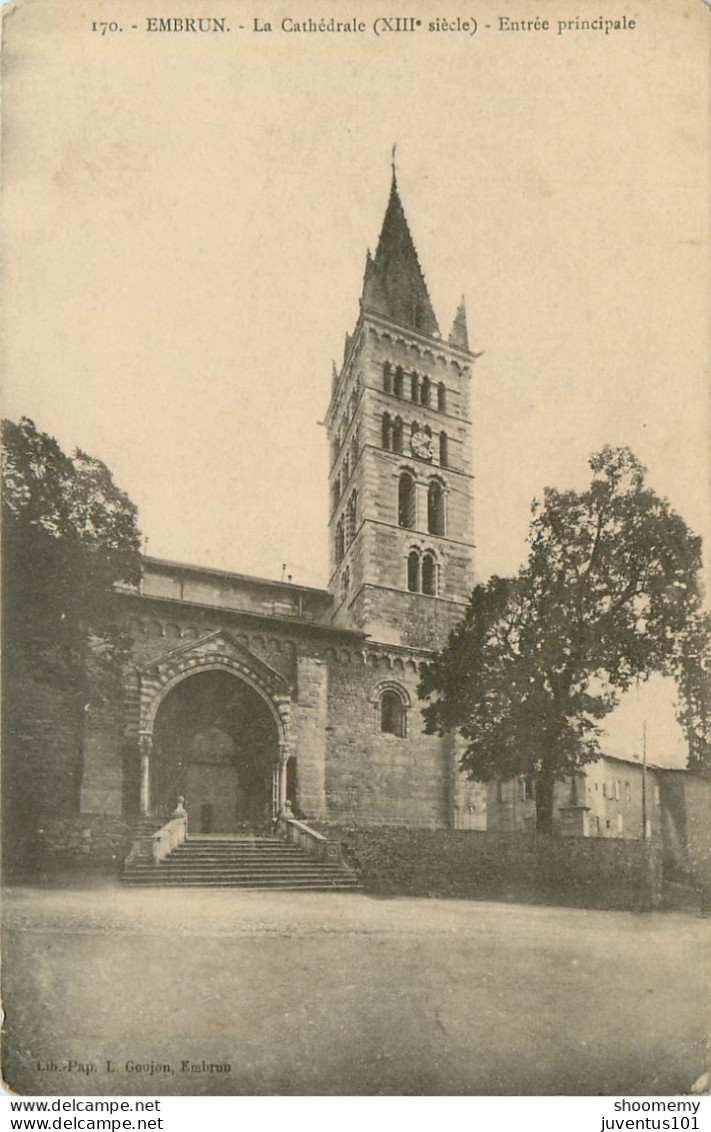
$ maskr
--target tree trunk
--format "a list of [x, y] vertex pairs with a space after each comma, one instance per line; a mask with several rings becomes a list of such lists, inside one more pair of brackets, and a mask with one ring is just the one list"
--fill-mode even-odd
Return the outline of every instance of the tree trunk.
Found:
[[550, 835], [553, 831], [553, 822], [555, 777], [552, 772], [544, 768], [536, 779], [536, 833]]

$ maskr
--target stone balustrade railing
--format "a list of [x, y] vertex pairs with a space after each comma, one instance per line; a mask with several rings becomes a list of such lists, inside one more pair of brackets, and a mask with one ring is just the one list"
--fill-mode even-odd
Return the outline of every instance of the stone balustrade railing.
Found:
[[342, 864], [343, 860], [340, 843], [328, 840], [324, 835], [314, 830], [304, 822], [288, 815], [283, 814], [278, 817], [276, 825], [276, 832], [288, 842], [297, 846], [303, 850], [311, 857], [316, 860]]
[[157, 865], [179, 846], [185, 842], [187, 835], [187, 816], [174, 817], [151, 837], [151, 854], [153, 861]]

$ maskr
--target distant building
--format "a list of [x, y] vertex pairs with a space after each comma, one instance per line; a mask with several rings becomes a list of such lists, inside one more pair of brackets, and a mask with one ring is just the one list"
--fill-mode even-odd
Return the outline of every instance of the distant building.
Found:
[[[666, 867], [684, 874], [711, 866], [711, 781], [675, 767], [648, 764], [645, 768], [638, 757], [625, 758], [606, 754], [599, 761], [589, 764], [579, 774], [557, 782], [554, 795], [553, 830], [562, 836], [638, 840], [645, 838], [662, 843]], [[487, 830], [500, 833], [531, 830], [535, 822], [534, 784], [526, 776], [510, 781], [488, 783], [487, 788]]]

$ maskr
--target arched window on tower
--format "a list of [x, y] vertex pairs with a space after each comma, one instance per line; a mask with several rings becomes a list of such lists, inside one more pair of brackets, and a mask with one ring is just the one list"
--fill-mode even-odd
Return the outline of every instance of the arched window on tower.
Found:
[[385, 361], [383, 365], [383, 388], [386, 393], [392, 393], [393, 388], [392, 375], [392, 368], [389, 361]]
[[342, 468], [342, 480], [344, 488], [347, 483], [350, 476], [350, 465], [349, 454], [350, 453], [346, 452], [343, 459]]
[[338, 504], [340, 498], [341, 490], [340, 475], [337, 475], [332, 484], [332, 510], [335, 510]]
[[442, 467], [448, 467], [448, 438], [446, 432], [440, 432], [439, 441], [439, 462]]
[[411, 401], [417, 405], [419, 398], [419, 375], [414, 371], [411, 376]]
[[427, 595], [436, 596], [437, 592], [437, 566], [434, 557], [431, 553], [427, 552], [422, 559], [422, 592]]
[[335, 542], [335, 557], [336, 565], [340, 564], [344, 557], [345, 549], [344, 521], [343, 516], [339, 520], [336, 527]]
[[340, 590], [342, 599], [345, 599], [348, 593], [350, 582], [350, 570], [348, 566], [345, 566], [342, 572]]
[[439, 411], [446, 411], [447, 405], [447, 395], [445, 383], [439, 382], [437, 390], [437, 406]]
[[400, 527], [414, 528], [416, 523], [416, 508], [415, 483], [412, 475], [407, 472], [402, 472], [399, 478], [398, 485], [398, 523]]
[[355, 536], [357, 519], [357, 492], [354, 490], [351, 494], [348, 501], [346, 516], [346, 521], [345, 538], [346, 546], [350, 546]]
[[399, 416], [395, 418], [393, 423], [392, 440], [392, 447], [394, 452], [398, 453], [402, 453], [403, 449], [403, 421]]
[[403, 396], [404, 374], [401, 366], [397, 366], [395, 370], [394, 379], [394, 391], [395, 395], [401, 398]]
[[444, 490], [441, 484], [436, 480], [431, 480], [428, 491], [428, 529], [429, 533], [440, 536], [445, 536], [445, 507]]
[[380, 699], [380, 731], [385, 734], [389, 734], [398, 737], [405, 737], [405, 711], [402, 698], [394, 690], [385, 690]]
[[356, 430], [352, 438], [350, 446], [350, 453], [351, 469], [354, 470], [357, 463], [359, 451], [359, 438]]
[[392, 450], [393, 444], [393, 427], [389, 413], [385, 412], [382, 417], [381, 432], [381, 443], [383, 448], [387, 450]]
[[420, 394], [421, 405], [429, 406], [431, 398], [431, 385], [430, 380], [427, 376], [423, 376]]
[[331, 449], [332, 462], [336, 461], [338, 457], [340, 448], [340, 442], [339, 437], [333, 437]]
[[407, 587], [410, 592], [420, 592], [420, 557], [418, 551], [412, 550], [408, 556], [407, 565]]

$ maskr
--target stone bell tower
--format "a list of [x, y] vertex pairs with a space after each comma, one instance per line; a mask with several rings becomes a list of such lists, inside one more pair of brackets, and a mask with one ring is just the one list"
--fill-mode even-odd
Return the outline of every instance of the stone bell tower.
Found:
[[362, 630], [378, 641], [426, 649], [440, 648], [463, 613], [474, 584], [473, 491], [470, 382], [475, 355], [469, 348], [465, 308], [463, 299], [446, 340], [441, 335], [403, 209], [394, 168], [390, 195], [375, 256], [368, 251], [359, 317], [352, 335], [346, 335], [343, 363], [339, 371], [334, 364], [332, 394], [326, 420], [330, 447], [330, 588], [335, 598], [334, 624]]

